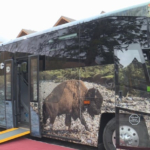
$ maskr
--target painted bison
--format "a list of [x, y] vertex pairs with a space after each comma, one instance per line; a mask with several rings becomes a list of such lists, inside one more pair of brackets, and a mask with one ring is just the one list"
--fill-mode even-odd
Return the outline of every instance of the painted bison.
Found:
[[50, 118], [50, 125], [51, 129], [52, 129], [56, 116], [63, 115], [61, 114], [66, 114], [65, 123], [66, 127], [67, 125], [70, 131], [71, 125], [71, 116], [75, 121], [78, 117], [80, 119], [82, 124], [84, 125], [86, 130], [88, 130], [88, 127], [84, 118], [82, 114], [83, 111], [85, 111], [84, 100], [90, 100], [90, 104], [86, 107], [89, 114], [93, 117], [96, 115], [100, 114], [101, 110], [101, 106], [103, 101], [103, 98], [100, 93], [97, 89], [92, 88], [88, 90], [83, 81], [79, 80], [69, 80], [60, 84], [56, 87], [53, 90], [50, 95], [47, 96], [43, 103], [43, 123], [46, 124], [47, 119]]

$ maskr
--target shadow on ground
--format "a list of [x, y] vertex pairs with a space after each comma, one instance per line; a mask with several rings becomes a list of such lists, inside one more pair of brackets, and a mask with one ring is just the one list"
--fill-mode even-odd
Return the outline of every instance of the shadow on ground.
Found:
[[[56, 145], [60, 145], [60, 146], [72, 148], [78, 150], [99, 150], [97, 148], [83, 145], [73, 143], [59, 140], [48, 138], [44, 138], [46, 137], [39, 138], [33, 137], [29, 135], [28, 135], [24, 137], [30, 139], [43, 142]], [[6, 130], [1, 128], [0, 127], [0, 131]]]
[[69, 142], [57, 140], [43, 137], [41, 138], [37, 138], [29, 136], [25, 136], [28, 138], [33, 140], [45, 142], [51, 144], [60, 145], [61, 146], [68, 147], [78, 150], [98, 150], [98, 149], [94, 147], [86, 146], [82, 145]]

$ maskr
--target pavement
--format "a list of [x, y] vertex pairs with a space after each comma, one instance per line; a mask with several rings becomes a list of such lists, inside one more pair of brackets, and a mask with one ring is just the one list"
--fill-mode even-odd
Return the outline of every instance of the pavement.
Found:
[[74, 150], [76, 149], [69, 148], [62, 146], [52, 144], [46, 143], [40, 141], [36, 141], [31, 139], [23, 138], [18, 138], [20, 139], [16, 139], [2, 144], [0, 144], [0, 150]]
[[[77, 144], [70, 142], [58, 140], [49, 138], [44, 138], [46, 137], [39, 138], [33, 137], [29, 135], [26, 136], [21, 138], [18, 138], [11, 141], [5, 142], [7, 143], [0, 144], [0, 150], [97, 150], [97, 148], [83, 145], [79, 144]], [[2, 131], [5, 129], [1, 129], [0, 127], [0, 131]]]

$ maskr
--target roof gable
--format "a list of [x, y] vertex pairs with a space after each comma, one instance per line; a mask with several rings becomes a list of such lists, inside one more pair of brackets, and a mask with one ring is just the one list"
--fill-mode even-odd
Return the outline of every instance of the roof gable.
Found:
[[67, 23], [74, 21], [76, 20], [63, 16], [62, 15], [54, 25], [55, 26], [56, 26]]
[[101, 11], [101, 13], [100, 14], [106, 13], [104, 12], [106, 11]]
[[18, 35], [17, 38], [20, 37], [33, 33], [37, 32], [36, 31], [24, 29], [22, 29]]

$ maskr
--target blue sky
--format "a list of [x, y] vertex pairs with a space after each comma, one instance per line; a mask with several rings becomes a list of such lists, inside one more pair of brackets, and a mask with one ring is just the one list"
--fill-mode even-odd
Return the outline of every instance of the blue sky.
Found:
[[52, 27], [56, 22], [62, 15], [65, 16], [78, 20], [86, 18], [100, 14], [101, 11], [109, 12], [115, 10], [142, 3], [146, 2], [150, 2], [150, 0], [134, 0], [136, 1], [128, 0], [123, 1], [121, 0], [74, 0], [76, 1], [70, 0], [0, 0], [0, 17], [1, 21], [0, 28], [0, 40], [2, 39], [6, 40], [7, 39], [12, 39], [16, 38], [16, 37], [23, 28], [38, 31], [47, 29]]

